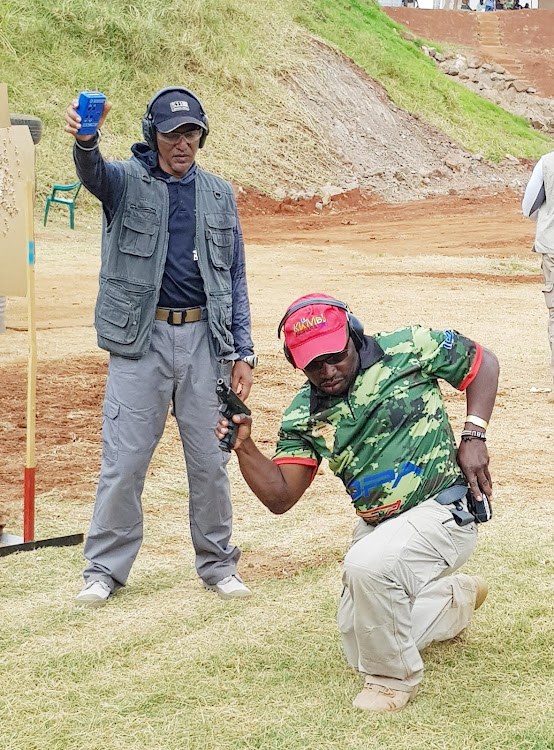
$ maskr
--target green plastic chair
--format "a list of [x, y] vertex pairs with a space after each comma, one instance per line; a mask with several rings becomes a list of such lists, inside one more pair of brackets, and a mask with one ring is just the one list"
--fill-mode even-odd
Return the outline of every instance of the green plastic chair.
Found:
[[[44, 215], [44, 225], [46, 225], [49, 210], [51, 203], [58, 203], [69, 206], [70, 228], [74, 230], [74, 205], [82, 185], [80, 181], [75, 183], [66, 185], [64, 184], [54, 184], [51, 195], [47, 198]], [[58, 196], [57, 193], [63, 193], [67, 197]]]

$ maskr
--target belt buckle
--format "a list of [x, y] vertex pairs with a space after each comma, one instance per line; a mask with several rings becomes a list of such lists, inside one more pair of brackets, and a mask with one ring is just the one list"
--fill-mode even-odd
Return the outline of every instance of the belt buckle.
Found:
[[[169, 310], [168, 313], [167, 323], [170, 325], [175, 326], [181, 325], [185, 322], [186, 318], [186, 312], [180, 311]], [[179, 323], [175, 322], [173, 317], [176, 311], [181, 313], [181, 322]]]

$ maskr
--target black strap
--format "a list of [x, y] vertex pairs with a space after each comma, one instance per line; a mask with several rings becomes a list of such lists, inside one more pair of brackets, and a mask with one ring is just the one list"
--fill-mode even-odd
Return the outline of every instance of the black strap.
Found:
[[448, 505], [465, 498], [469, 488], [465, 485], [455, 484], [439, 493], [435, 498], [438, 503], [444, 505]]

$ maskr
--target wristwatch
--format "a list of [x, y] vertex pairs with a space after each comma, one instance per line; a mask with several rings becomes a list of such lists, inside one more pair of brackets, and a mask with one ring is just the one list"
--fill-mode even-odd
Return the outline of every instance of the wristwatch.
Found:
[[244, 361], [245, 362], [253, 369], [257, 366], [258, 362], [258, 356], [254, 354], [252, 355], [248, 355], [241, 358], [240, 361]]

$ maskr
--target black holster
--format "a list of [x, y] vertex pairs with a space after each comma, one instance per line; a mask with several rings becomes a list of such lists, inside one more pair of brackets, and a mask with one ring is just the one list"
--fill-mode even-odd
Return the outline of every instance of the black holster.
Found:
[[[450, 487], [440, 492], [434, 499], [442, 505], [454, 505], [451, 511], [456, 524], [460, 526], [464, 526], [473, 523], [483, 523], [489, 520], [492, 516], [492, 508], [484, 492], [480, 501], [476, 501], [467, 485], [455, 484]], [[467, 511], [463, 506], [462, 501], [465, 497], [467, 505]]]

